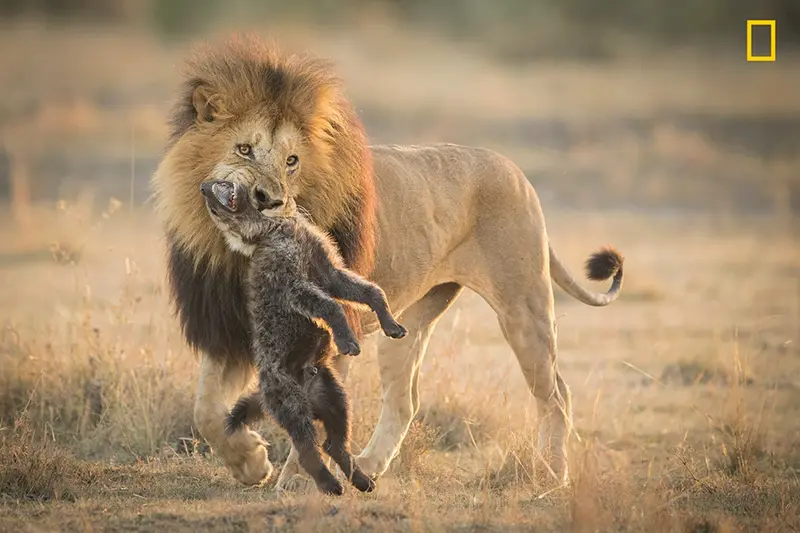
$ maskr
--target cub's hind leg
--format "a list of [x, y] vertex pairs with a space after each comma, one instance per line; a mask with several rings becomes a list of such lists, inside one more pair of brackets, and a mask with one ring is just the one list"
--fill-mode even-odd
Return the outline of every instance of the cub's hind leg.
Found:
[[334, 370], [326, 365], [319, 365], [317, 374], [311, 378], [306, 385], [316, 418], [322, 420], [327, 436], [322, 448], [339, 466], [345, 476], [360, 492], [371, 492], [375, 487], [374, 481], [361, 470], [351, 453], [350, 446], [350, 431], [349, 404], [347, 396]]
[[271, 367], [260, 371], [260, 384], [265, 407], [281, 426], [287, 431], [297, 452], [300, 464], [313, 479], [320, 491], [329, 494], [342, 495], [343, 487], [322, 461], [314, 425], [314, 412], [306, 391], [293, 377], [279, 368]]

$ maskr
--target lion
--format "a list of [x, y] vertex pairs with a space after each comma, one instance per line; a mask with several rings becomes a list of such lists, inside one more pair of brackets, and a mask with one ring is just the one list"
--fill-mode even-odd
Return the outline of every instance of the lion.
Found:
[[[258, 485], [273, 475], [265, 440], [249, 427], [227, 436], [224, 428], [229, 409], [251, 382], [254, 371], [244, 286], [248, 258], [231, 250], [208, 217], [198, 187], [213, 175], [245, 186], [259, 200], [290, 195], [311, 220], [334, 239], [348, 268], [383, 287], [392, 310], [410, 332], [405, 338], [377, 345], [383, 400], [377, 427], [356, 462], [374, 480], [384, 474], [400, 447], [419, 405], [419, 368], [436, 323], [466, 286], [481, 296], [495, 312], [504, 337], [513, 350], [536, 402], [539, 418], [539, 449], [558, 482], [568, 481], [567, 444], [572, 427], [572, 396], [558, 368], [552, 281], [576, 299], [590, 306], [607, 306], [619, 296], [623, 279], [623, 257], [613, 247], [602, 248], [586, 261], [588, 279], [613, 280], [607, 293], [595, 293], [580, 285], [556, 255], [549, 242], [540, 202], [532, 185], [512, 161], [490, 149], [451, 144], [370, 146], [362, 125], [329, 61], [308, 55], [287, 54], [254, 38], [233, 38], [217, 46], [201, 45], [188, 61], [183, 88], [173, 110], [171, 135], [164, 155], [152, 179], [153, 199], [166, 233], [168, 284], [184, 337], [201, 355], [194, 419], [197, 428], [238, 481]], [[360, 339], [379, 331], [378, 321], [368, 313], [355, 312], [348, 318]], [[293, 448], [277, 480], [277, 488], [289, 488], [299, 470], [297, 451]], [[344, 379], [349, 358], [340, 356], [335, 365]]]

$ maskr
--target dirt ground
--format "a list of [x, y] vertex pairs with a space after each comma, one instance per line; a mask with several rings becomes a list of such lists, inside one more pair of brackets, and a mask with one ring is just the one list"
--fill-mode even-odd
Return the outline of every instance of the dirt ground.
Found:
[[[785, 87], [798, 85], [796, 65], [762, 67], [758, 77], [724, 61], [687, 66], [676, 58], [656, 65], [547, 65], [515, 71], [420, 40], [415, 61], [373, 35], [368, 48], [354, 37], [297, 37], [299, 45], [315, 45], [334, 56], [376, 142], [450, 141], [488, 145], [516, 159], [540, 192], [553, 247], [576, 274], [594, 249], [611, 242], [626, 255], [624, 289], [619, 301], [604, 309], [584, 307], [556, 289], [560, 367], [574, 394], [576, 432], [571, 441], [571, 486], [552, 491], [538, 472], [533, 443], [537, 423], [535, 405], [489, 307], [473, 293], [465, 293], [439, 323], [421, 374], [422, 407], [398, 458], [372, 495], [349, 491], [339, 500], [309, 492], [278, 497], [271, 486], [245, 488], [234, 481], [191, 425], [198, 362], [184, 344], [167, 302], [162, 238], [146, 202], [146, 181], [164, 143], [164, 114], [183, 48], [166, 48], [138, 36], [75, 36], [25, 28], [1, 35], [5, 95], [0, 110], [7, 178], [29, 175], [35, 205], [23, 211], [3, 206], [0, 234], [0, 531], [692, 531], [797, 531], [800, 527], [800, 266], [799, 98]], [[352, 366], [347, 385], [353, 399], [355, 448], [366, 445], [381, 406], [376, 354], [368, 349]], [[286, 436], [265, 422], [272, 460], [279, 464], [289, 451]], [[36, 63], [59, 50], [74, 61], [70, 69]], [[138, 50], [125, 69], [111, 67], [122, 48]], [[8, 49], [36, 42], [22, 65]], [[768, 87], [779, 87], [771, 99], [762, 98]]]

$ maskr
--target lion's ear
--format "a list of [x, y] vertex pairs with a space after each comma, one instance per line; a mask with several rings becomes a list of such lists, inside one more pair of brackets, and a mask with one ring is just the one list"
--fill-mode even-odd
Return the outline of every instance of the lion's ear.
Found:
[[227, 118], [231, 116], [225, 111], [223, 99], [220, 95], [215, 93], [207, 86], [203, 85], [199, 85], [192, 91], [192, 104], [196, 113], [196, 120], [199, 122], [210, 122]]

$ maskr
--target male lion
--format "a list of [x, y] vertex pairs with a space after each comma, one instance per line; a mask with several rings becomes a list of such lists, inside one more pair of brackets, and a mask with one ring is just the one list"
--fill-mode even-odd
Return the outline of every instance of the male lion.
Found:
[[[615, 278], [607, 294], [596, 294], [579, 285], [556, 256], [548, 242], [542, 210], [535, 191], [516, 164], [491, 150], [447, 144], [427, 146], [368, 146], [364, 130], [331, 69], [321, 60], [285, 54], [254, 40], [234, 40], [219, 47], [202, 47], [189, 63], [184, 90], [174, 110], [171, 140], [152, 181], [156, 206], [164, 222], [168, 245], [169, 286], [187, 342], [202, 353], [194, 420], [199, 430], [241, 483], [256, 484], [272, 475], [264, 440], [248, 428], [228, 436], [224, 431], [227, 412], [253, 378], [253, 360], [243, 285], [247, 269], [247, 258], [230, 250], [207, 214], [198, 187], [212, 176], [242, 184], [259, 200], [289, 196], [336, 240], [347, 267], [381, 285], [396, 316], [400, 316], [410, 335], [378, 347], [384, 401], [376, 429], [357, 462], [373, 479], [386, 471], [419, 407], [418, 381], [420, 364], [436, 322], [466, 286], [480, 295], [495, 310], [504, 336], [512, 348], [537, 403], [540, 420], [539, 447], [560, 480], [567, 480], [566, 445], [571, 426], [571, 395], [557, 368], [555, 319], [551, 279], [581, 303], [603, 307], [617, 298], [622, 285], [622, 257], [611, 248], [596, 253], [586, 262], [589, 279]], [[277, 483], [280, 489], [298, 471], [297, 452], [293, 449]], [[376, 332], [379, 326], [372, 314], [359, 316], [364, 335]], [[347, 356], [337, 362], [341, 376], [346, 372]]]

